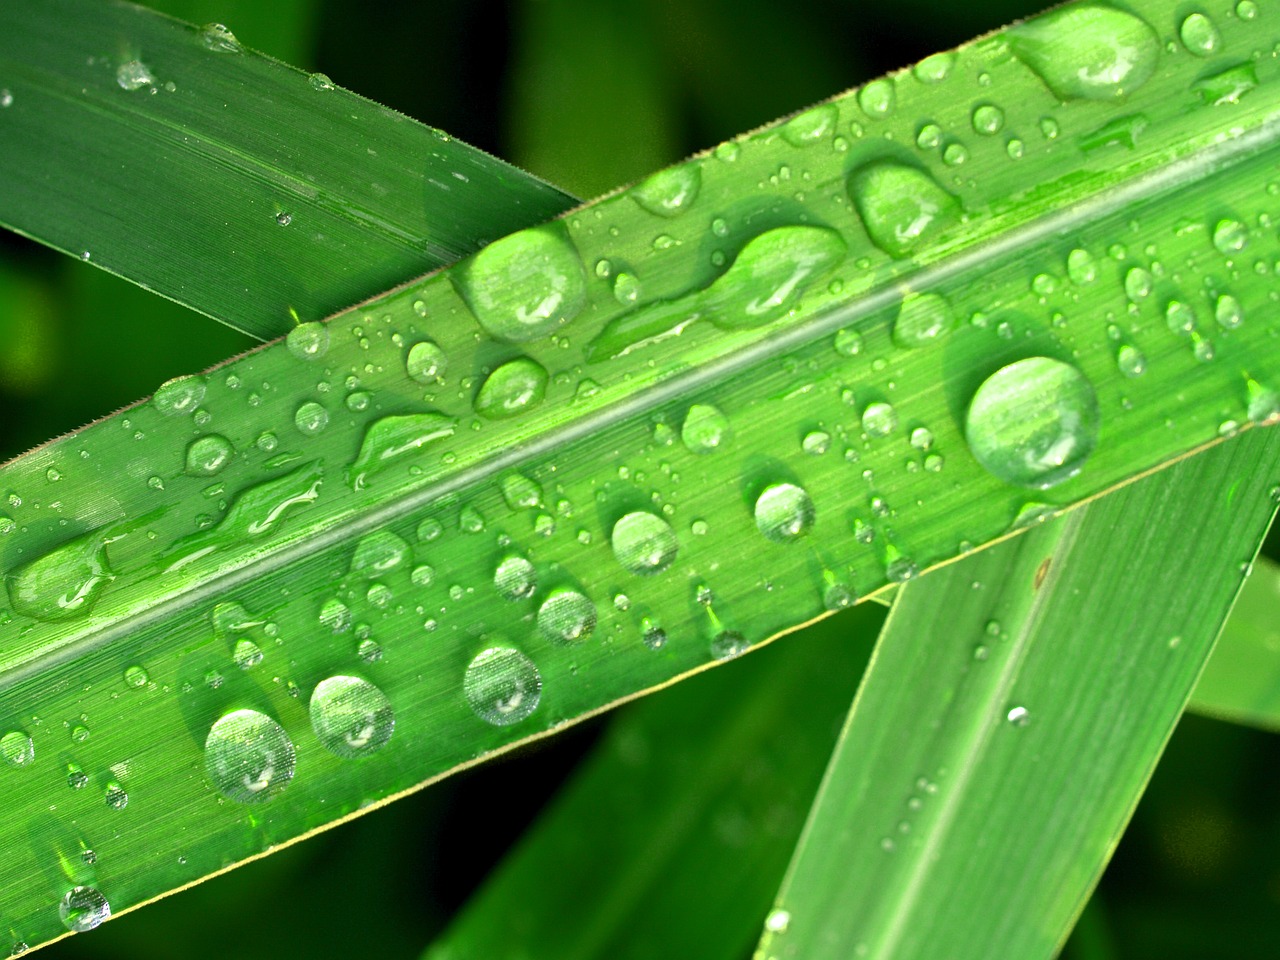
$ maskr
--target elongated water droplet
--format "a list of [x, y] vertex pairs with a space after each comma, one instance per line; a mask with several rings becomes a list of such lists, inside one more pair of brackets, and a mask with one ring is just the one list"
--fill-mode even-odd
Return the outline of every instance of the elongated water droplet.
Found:
[[1215, 74], [1198, 80], [1192, 84], [1192, 89], [1199, 92], [1204, 103], [1214, 106], [1227, 105], [1239, 103], [1241, 98], [1257, 87], [1259, 82], [1254, 64], [1249, 60]]
[[949, 301], [943, 296], [933, 293], [907, 294], [901, 305], [892, 330], [892, 338], [897, 345], [906, 348], [915, 348], [925, 346], [947, 332], [954, 323], [954, 314]]
[[263, 802], [279, 794], [293, 777], [296, 761], [295, 749], [287, 733], [278, 723], [266, 715], [251, 709], [239, 709], [226, 714], [213, 724], [205, 742], [205, 770], [214, 786], [222, 795], [235, 802], [247, 804]]
[[1102, 4], [1082, 3], [1036, 17], [1009, 30], [1007, 36], [1014, 54], [1037, 74], [1055, 95], [1062, 99], [1108, 100], [1125, 96], [1142, 86], [1154, 73], [1160, 54], [1159, 40], [1153, 30], [1137, 16]]
[[696, 160], [684, 164], [659, 171], [632, 188], [629, 195], [642, 208], [652, 214], [666, 218], [675, 217], [689, 209], [695, 203], [701, 184], [701, 166]]
[[69, 542], [10, 572], [5, 580], [11, 604], [15, 612], [43, 621], [58, 621], [81, 616], [89, 612], [104, 586], [113, 578], [107, 566], [103, 541], [99, 535], [89, 534]]
[[1069, 253], [1067, 259], [1067, 274], [1072, 283], [1082, 286], [1094, 283], [1097, 278], [1097, 268], [1095, 260], [1089, 252], [1081, 248], [1076, 248]]
[[226, 438], [218, 434], [208, 434], [193, 440], [186, 450], [185, 469], [188, 474], [198, 476], [213, 476], [227, 466], [234, 454], [233, 446]]
[[669, 523], [657, 515], [642, 511], [627, 513], [615, 523], [611, 536], [611, 544], [616, 558], [622, 567], [632, 573], [642, 575], [656, 574], [669, 568], [675, 560], [678, 549], [677, 537]]
[[1142, 352], [1137, 348], [1129, 344], [1123, 344], [1117, 349], [1117, 365], [1122, 374], [1128, 377], [1136, 377], [1142, 375], [1146, 370], [1146, 359]]
[[309, 714], [312, 728], [317, 738], [328, 751], [343, 759], [356, 759], [371, 755], [386, 745], [394, 732], [395, 714], [390, 701], [377, 686], [361, 678], [341, 675], [327, 678], [317, 685], [310, 699]]
[[543, 602], [537, 614], [537, 625], [546, 638], [561, 643], [572, 643], [584, 640], [594, 631], [597, 621], [597, 612], [594, 604], [587, 596], [575, 590], [562, 588], [551, 593]]
[[748, 242], [739, 253], [730, 267], [703, 292], [701, 299], [713, 323], [731, 329], [755, 327], [781, 316], [793, 307], [809, 284], [842, 262], [846, 254], [846, 246], [839, 233], [831, 229], [806, 226], [785, 226], [766, 231]]
[[370, 578], [376, 578], [409, 563], [412, 558], [412, 550], [405, 540], [393, 532], [386, 530], [378, 530], [366, 535], [359, 540], [354, 551], [351, 567], [353, 573]]
[[512, 473], [502, 477], [501, 486], [504, 499], [511, 510], [528, 509], [538, 506], [542, 501], [542, 489], [535, 481], [524, 475]]
[[484, 650], [473, 659], [466, 669], [463, 683], [464, 695], [474, 713], [483, 720], [496, 726], [512, 725], [530, 716], [538, 706], [542, 684], [541, 676], [534, 663], [521, 652], [510, 647], [496, 646]]
[[728, 420], [718, 408], [707, 404], [693, 404], [685, 417], [681, 432], [681, 440], [691, 452], [701, 454], [710, 453], [727, 443], [730, 429]]
[[757, 528], [769, 540], [780, 543], [790, 542], [803, 536], [811, 529], [815, 519], [815, 509], [809, 494], [803, 488], [791, 483], [775, 483], [765, 488], [757, 498], [754, 508], [754, 516]]
[[111, 910], [108, 900], [93, 886], [76, 886], [64, 894], [59, 904], [59, 915], [64, 927], [73, 932], [85, 932], [96, 928], [110, 916]]
[[500, 595], [511, 601], [525, 600], [533, 595], [537, 586], [537, 576], [533, 564], [524, 557], [510, 556], [503, 559], [498, 565], [494, 574], [494, 584]]
[[1096, 395], [1090, 382], [1074, 367], [1049, 357], [1030, 357], [1001, 368], [978, 388], [969, 406], [965, 430], [967, 442], [976, 459], [997, 478], [1014, 485], [1044, 490], [1077, 475], [1094, 448], [1098, 438], [1099, 414]]
[[9, 731], [0, 737], [0, 758], [10, 767], [22, 767], [31, 763], [34, 759], [35, 754], [33, 741], [29, 734], [22, 731]]
[[1224, 294], [1218, 297], [1215, 306], [1215, 317], [1219, 325], [1225, 329], [1236, 329], [1243, 321], [1243, 309], [1238, 299], [1228, 294]]
[[818, 143], [828, 138], [834, 133], [839, 117], [839, 111], [835, 104], [828, 103], [818, 105], [795, 116], [782, 127], [783, 138], [794, 147], [805, 147]]
[[459, 291], [480, 324], [492, 337], [507, 341], [527, 341], [541, 338], [576, 317], [586, 302], [586, 279], [582, 265], [563, 228], [558, 225], [524, 230], [498, 240], [482, 249], [456, 273]]
[[1126, 295], [1135, 302], [1144, 299], [1153, 292], [1153, 280], [1151, 275], [1146, 269], [1139, 267], [1133, 267], [1126, 272], [1124, 283]]
[[243, 49], [234, 35], [225, 25], [219, 23], [209, 23], [201, 27], [199, 33], [201, 44], [207, 50], [218, 53], [239, 53]]
[[476, 412], [489, 419], [504, 419], [519, 415], [539, 405], [544, 398], [548, 377], [546, 369], [529, 357], [519, 357], [496, 368], [485, 380], [477, 394], [475, 405]]
[[401, 457], [454, 434], [456, 422], [452, 417], [437, 413], [420, 413], [385, 417], [374, 422], [365, 433], [358, 455], [348, 474], [350, 482], [358, 489], [363, 487], [368, 475], [387, 466]]
[[200, 376], [189, 375], [175, 378], [167, 381], [158, 388], [152, 401], [157, 410], [167, 416], [184, 416], [192, 414], [199, 406], [205, 395], [205, 382]]
[[926, 241], [956, 221], [960, 214], [959, 202], [936, 183], [928, 173], [910, 166], [889, 161], [879, 161], [856, 170], [849, 178], [848, 191], [872, 241], [883, 251], [896, 258], [908, 257]]
[[415, 343], [410, 349], [406, 358], [406, 373], [412, 379], [421, 383], [433, 383], [444, 376], [448, 363], [446, 354], [440, 346], [432, 341], [428, 340]]
[[1184, 18], [1179, 28], [1179, 37], [1187, 51], [1199, 57], [1208, 57], [1217, 52], [1221, 44], [1221, 38], [1213, 22], [1206, 15], [1196, 12]]
[[1171, 331], [1183, 335], [1190, 334], [1196, 328], [1196, 316], [1194, 311], [1188, 304], [1172, 299], [1166, 306], [1165, 312], [1167, 325]]
[[328, 352], [330, 339], [328, 326], [322, 322], [312, 321], [298, 324], [288, 334], [286, 338], [287, 348], [294, 357], [306, 361], [314, 361], [323, 358]]

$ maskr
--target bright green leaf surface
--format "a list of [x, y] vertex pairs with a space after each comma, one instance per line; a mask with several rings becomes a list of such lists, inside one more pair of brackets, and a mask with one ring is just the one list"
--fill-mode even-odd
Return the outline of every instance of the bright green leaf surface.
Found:
[[[0, 908], [18, 936], [36, 943], [60, 929], [56, 904], [77, 885], [99, 888], [118, 911], [304, 834], [473, 760], [686, 674], [1007, 531], [1015, 520], [1081, 501], [1272, 412], [1280, 354], [1265, 321], [1275, 240], [1276, 63], [1248, 58], [1277, 15], [1268, 2], [1256, 24], [1223, 18], [1213, 59], [1192, 58], [1165, 3], [1139, 4], [1151, 27], [1109, 28], [1084, 50], [1080, 25], [1069, 21], [1016, 43], [999, 34], [721, 148], [546, 228], [505, 238], [469, 261], [241, 359], [7, 465], [0, 477], [7, 632], [0, 718], [15, 750], [10, 811]], [[1062, 105], [1052, 90], [1073, 63], [1101, 85]], [[344, 736], [369, 755], [354, 760], [331, 734], [349, 720]], [[1005, 424], [1025, 439], [1016, 449], [999, 441]]]
[[656, 955], [738, 960], [751, 946], [794, 846], [882, 618], [874, 608], [865, 607], [830, 619], [727, 668], [700, 675], [639, 703], [617, 717], [606, 737], [529, 834], [427, 954], [428, 960], [642, 958]]
[[[1239, 439], [957, 564], [954, 575], [927, 578], [902, 590], [863, 682], [757, 953], [760, 958], [892, 957], [1049, 959], [1060, 948], [1132, 813], [1241, 584], [1241, 544], [1252, 557], [1276, 508], [1268, 492], [1280, 470], [1280, 444], [1272, 432]], [[1115, 575], [1098, 576], [1117, 551], [1126, 559]], [[1170, 570], [1196, 571], [1195, 590]], [[1135, 532], [1120, 543], [1114, 533], [1123, 523]]]
[[1225, 627], [1221, 638], [1192, 696], [1188, 707], [1205, 715], [1280, 731], [1280, 567], [1273, 561], [1263, 559], [1256, 562]]
[[8, 181], [0, 197], [0, 222], [263, 339], [281, 335], [297, 317], [314, 321], [478, 248], [477, 231], [491, 239], [562, 212], [573, 200], [522, 171], [361, 97], [241, 47], [233, 35], [195, 29], [130, 4], [92, 0], [20, 0], [6, 5], [0, 39], [0, 160]]

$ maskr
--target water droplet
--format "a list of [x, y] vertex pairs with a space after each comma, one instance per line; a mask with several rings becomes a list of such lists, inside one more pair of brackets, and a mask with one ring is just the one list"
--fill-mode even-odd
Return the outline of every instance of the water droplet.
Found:
[[913, 69], [913, 75], [921, 82], [927, 84], [935, 84], [943, 82], [949, 74], [955, 62], [956, 56], [952, 50], [931, 55], [918, 62]]
[[869, 82], [857, 92], [857, 98], [859, 105], [868, 116], [874, 119], [883, 119], [892, 113], [896, 103], [896, 90], [893, 80], [886, 77]]
[[76, 886], [64, 894], [59, 904], [59, 916], [65, 927], [72, 932], [85, 932], [96, 928], [110, 916], [111, 910], [108, 901], [96, 888], [89, 886]]
[[0, 109], [2, 109], [10, 107], [14, 101], [13, 93], [7, 88], [0, 88]]
[[34, 760], [34, 744], [30, 735], [22, 731], [9, 731], [0, 737], [0, 756], [6, 764], [12, 767], [20, 767], [25, 766]]
[[292, 216], [290, 213], [281, 211], [275, 214], [275, 222], [280, 226], [287, 226], [291, 224], [292, 220]]
[[1246, 226], [1234, 219], [1227, 218], [1218, 221], [1213, 231], [1212, 242], [1219, 252], [1228, 256], [1244, 249], [1248, 241], [1248, 232]]
[[841, 328], [835, 335], [833, 343], [836, 352], [844, 356], [854, 356], [860, 353], [863, 341], [861, 334], [853, 328]]
[[1275, 421], [1280, 415], [1280, 394], [1263, 386], [1252, 378], [1247, 378], [1246, 382], [1248, 394], [1247, 408], [1249, 419], [1256, 423], [1269, 423]]
[[700, 299], [714, 324], [732, 329], [755, 327], [783, 315], [790, 310], [810, 283], [842, 262], [846, 254], [846, 245], [838, 232], [825, 228], [806, 226], [786, 226], [768, 230], [750, 240], [739, 253], [731, 266], [702, 293]]
[[917, 146], [924, 150], [928, 150], [936, 148], [940, 145], [942, 138], [942, 129], [935, 123], [930, 122], [922, 125], [917, 134], [916, 140]]
[[467, 667], [463, 683], [464, 694], [473, 712], [483, 720], [496, 726], [512, 725], [530, 716], [538, 706], [542, 683], [540, 675], [534, 663], [520, 651], [507, 647], [490, 647], [476, 656]]
[[415, 343], [409, 350], [405, 364], [407, 376], [420, 383], [433, 383], [444, 376], [448, 363], [446, 354], [440, 346], [432, 341], [428, 340]]
[[104, 798], [106, 805], [115, 810], [122, 810], [126, 808], [129, 800], [128, 793], [119, 782], [113, 780], [109, 781], [105, 789]]
[[1213, 55], [1221, 45], [1221, 38], [1213, 22], [1202, 13], [1192, 13], [1183, 20], [1179, 29], [1179, 36], [1185, 48], [1192, 54], [1199, 57], [1208, 57]]
[[1097, 278], [1097, 268], [1095, 260], [1089, 252], [1081, 248], [1076, 248], [1069, 252], [1067, 259], [1067, 271], [1068, 277], [1074, 284], [1081, 286], [1094, 283]]
[[1228, 294], [1224, 294], [1218, 297], [1215, 306], [1215, 317], [1219, 325], [1228, 330], [1237, 328], [1243, 321], [1243, 309], [1237, 298]]
[[1259, 85], [1256, 70], [1252, 62], [1244, 62], [1231, 67], [1216, 74], [1198, 80], [1192, 84], [1192, 89], [1200, 93], [1203, 102], [1213, 106], [1238, 103], [1243, 97]]
[[625, 306], [634, 304], [640, 299], [642, 288], [640, 281], [632, 274], [625, 272], [619, 272], [614, 279], [612, 289], [615, 300]]
[[116, 79], [119, 86], [126, 91], [136, 91], [145, 87], [153, 86], [156, 81], [148, 66], [139, 60], [135, 59], [120, 64], [116, 71]]
[[803, 451], [812, 456], [821, 456], [829, 451], [831, 443], [831, 434], [822, 430], [814, 430], [805, 434], [801, 444]]
[[1093, 385], [1073, 366], [1047, 357], [1030, 357], [1005, 366], [984, 381], [970, 402], [965, 431], [970, 451], [987, 470], [1006, 483], [1044, 490], [1076, 475], [1095, 447], [1100, 419]]
[[924, 171], [898, 163], [882, 161], [860, 168], [849, 177], [848, 190], [873, 242], [892, 257], [901, 258], [909, 256], [925, 241], [954, 222], [959, 217], [959, 202], [944, 190]]
[[211, 476], [220, 472], [231, 460], [234, 454], [233, 446], [226, 438], [218, 434], [207, 434], [192, 441], [186, 450], [185, 467], [187, 474], [198, 476]]
[[509, 601], [518, 601], [526, 599], [534, 594], [537, 584], [537, 576], [533, 564], [522, 556], [508, 556], [499, 563], [494, 574], [494, 584], [499, 593]]
[[678, 216], [694, 204], [701, 186], [701, 166], [696, 160], [684, 164], [659, 171], [632, 188], [629, 195], [641, 208], [652, 214], [666, 218]]
[[856, 598], [853, 592], [847, 585], [837, 582], [831, 582], [825, 588], [823, 594], [823, 601], [825, 609], [832, 611], [844, 609], [854, 604]]
[[542, 491], [539, 485], [531, 479], [521, 474], [512, 473], [502, 477], [501, 486], [504, 499], [509, 507], [513, 510], [528, 509], [538, 506], [542, 500]]
[[145, 687], [149, 681], [149, 676], [146, 670], [142, 667], [138, 665], [133, 665], [124, 670], [124, 679], [126, 684], [130, 687], [137, 689]]
[[815, 509], [809, 494], [802, 487], [789, 483], [775, 483], [765, 488], [757, 498], [754, 508], [754, 516], [757, 528], [769, 540], [780, 543], [792, 541], [803, 536], [811, 529], [815, 519]]
[[834, 103], [824, 103], [809, 109], [794, 117], [783, 126], [782, 131], [783, 138], [793, 146], [802, 148], [823, 141], [833, 134], [839, 119], [839, 110]]
[[542, 403], [549, 375], [545, 368], [528, 357], [519, 357], [496, 368], [486, 379], [477, 393], [475, 407], [477, 413], [489, 419], [504, 419], [521, 414]]
[[295, 747], [284, 729], [270, 717], [252, 709], [239, 709], [224, 715], [213, 724], [205, 743], [205, 769], [215, 788], [224, 796], [233, 801], [246, 804], [263, 802], [280, 793], [293, 777], [296, 761]]
[[199, 406], [205, 395], [205, 382], [200, 376], [191, 375], [178, 377], [167, 381], [158, 388], [152, 401], [157, 410], [167, 416], [184, 416], [193, 413]]
[[710, 651], [713, 658], [719, 661], [724, 661], [738, 657], [750, 649], [750, 645], [746, 639], [740, 632], [729, 630], [723, 630], [716, 634], [710, 643]]
[[594, 603], [583, 594], [575, 590], [562, 588], [553, 592], [544, 600], [537, 614], [537, 624], [542, 633], [551, 640], [564, 643], [571, 643], [585, 640], [594, 631], [597, 621], [597, 613]]
[[199, 35], [202, 46], [209, 51], [220, 53], [239, 53], [243, 49], [234, 35], [225, 25], [218, 23], [209, 23], [200, 28]]
[[28, 563], [11, 571], [5, 579], [10, 601], [15, 612], [43, 621], [58, 621], [83, 615], [89, 611], [103, 588], [113, 577], [106, 564], [103, 540], [98, 535], [90, 534], [71, 541]]
[[1137, 348], [1129, 344], [1123, 344], [1117, 349], [1117, 365], [1122, 374], [1128, 377], [1136, 377], [1142, 375], [1146, 370], [1146, 359], [1143, 353]]
[[261, 664], [264, 656], [260, 647], [251, 640], [241, 639], [235, 643], [232, 656], [237, 667], [242, 670], [248, 670]]
[[335, 84], [327, 75], [317, 72], [311, 74], [308, 78], [309, 85], [315, 90], [322, 92], [328, 92], [335, 89]]
[[541, 338], [576, 317], [586, 303], [586, 277], [580, 261], [562, 227], [545, 227], [523, 230], [498, 240], [482, 249], [456, 273], [459, 291], [480, 324], [492, 337], [507, 341], [527, 341]]
[[1082, 3], [1042, 15], [1011, 28], [1006, 35], [1014, 54], [1037, 74], [1055, 95], [1062, 99], [1107, 100], [1126, 96], [1144, 84], [1155, 71], [1160, 52], [1159, 40], [1153, 30], [1137, 16], [1114, 8], [1093, 3]]
[[311, 726], [317, 738], [326, 749], [340, 758], [355, 759], [371, 755], [387, 744], [394, 730], [395, 716], [391, 703], [378, 687], [361, 678], [340, 675], [323, 679], [313, 691], [309, 705]]
[[378, 577], [407, 564], [412, 559], [412, 549], [404, 539], [388, 530], [377, 530], [361, 538], [355, 548], [351, 565], [351, 572], [369, 578]]
[[385, 417], [374, 422], [366, 432], [357, 457], [349, 472], [349, 480], [356, 489], [363, 488], [368, 475], [388, 465], [396, 459], [454, 434], [456, 421], [452, 418], [439, 413], [420, 413]]
[[684, 444], [691, 452], [701, 454], [710, 453], [725, 444], [729, 438], [729, 422], [723, 413], [716, 407], [704, 404], [695, 404], [690, 407], [681, 430], [681, 438]]
[[969, 156], [968, 149], [962, 144], [958, 142], [952, 142], [947, 145], [944, 150], [942, 156], [944, 163], [951, 166], [957, 166], [966, 162]]
[[862, 414], [862, 426], [868, 435], [874, 437], [885, 437], [892, 433], [898, 427], [898, 417], [895, 409], [887, 402], [877, 401], [867, 405]]
[[1258, 14], [1258, 7], [1255, 0], [1241, 0], [1236, 4], [1235, 11], [1237, 16], [1243, 21], [1250, 21], [1256, 18]]
[[[358, 657], [365, 662], [371, 664], [378, 662], [382, 659], [383, 652], [381, 646], [376, 641], [369, 637], [365, 637], [358, 643], [356, 652]], [[358, 632], [361, 627], [357, 627]]]
[[290, 330], [286, 338], [287, 348], [294, 357], [306, 361], [312, 361], [324, 358], [329, 348], [329, 330], [326, 324], [313, 321], [299, 324]]
[[306, 401], [297, 408], [294, 419], [295, 427], [305, 436], [316, 436], [328, 426], [329, 415], [326, 409], [316, 401]]
[[1006, 714], [1008, 722], [1018, 727], [1026, 727], [1030, 721], [1030, 714], [1027, 708], [1020, 706], [1013, 706]]
[[1170, 300], [1166, 306], [1165, 314], [1168, 327], [1173, 332], [1184, 335], [1194, 331], [1196, 324], [1196, 316], [1194, 311], [1188, 304], [1175, 300]]
[[1126, 294], [1131, 300], [1136, 301], [1144, 299], [1153, 292], [1153, 280], [1151, 275], [1146, 269], [1139, 267], [1133, 267], [1126, 272], [1124, 283]]
[[954, 316], [950, 302], [943, 296], [932, 293], [908, 294], [903, 300], [892, 330], [892, 338], [899, 347], [916, 348], [927, 345], [948, 331], [954, 323]]
[[972, 126], [977, 133], [988, 136], [995, 135], [1004, 127], [1005, 117], [1003, 111], [997, 106], [990, 104], [981, 104], [974, 109], [972, 116]]
[[616, 559], [623, 568], [634, 574], [647, 575], [659, 573], [669, 568], [675, 560], [678, 549], [677, 537], [670, 524], [660, 517], [644, 511], [637, 511], [626, 514], [615, 523], [611, 536], [611, 543]]

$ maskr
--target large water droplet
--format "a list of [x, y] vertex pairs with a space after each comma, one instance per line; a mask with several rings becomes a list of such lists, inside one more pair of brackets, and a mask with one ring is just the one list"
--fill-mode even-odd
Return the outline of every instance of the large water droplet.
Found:
[[846, 246], [839, 233], [831, 229], [806, 226], [787, 226], [768, 230], [748, 242], [739, 253], [730, 267], [703, 292], [701, 299], [713, 323], [732, 329], [755, 327], [782, 315], [792, 308], [809, 284], [838, 265], [845, 258]]
[[215, 788], [224, 796], [233, 801], [246, 804], [264, 802], [281, 792], [293, 777], [296, 761], [294, 745], [283, 728], [270, 717], [252, 709], [240, 709], [226, 714], [214, 723], [205, 741], [205, 769]]
[[493, 725], [505, 726], [514, 724], [530, 716], [539, 704], [542, 683], [540, 675], [534, 663], [520, 651], [507, 647], [491, 647], [478, 654], [466, 668], [463, 684], [464, 694], [471, 708], [480, 718]]
[[389, 700], [378, 687], [361, 678], [341, 675], [327, 678], [317, 685], [310, 699], [309, 712], [312, 728], [322, 745], [332, 753], [344, 759], [353, 759], [371, 755], [387, 744], [394, 730], [396, 716]]
[[540, 338], [572, 319], [580, 312], [586, 301], [586, 278], [580, 261], [561, 226], [523, 230], [498, 240], [481, 250], [457, 272], [458, 289], [482, 327], [494, 338], [510, 341], [526, 341]]
[[562, 588], [553, 592], [544, 600], [537, 614], [537, 624], [542, 633], [551, 640], [563, 643], [572, 643], [584, 640], [594, 631], [597, 621], [597, 612], [594, 604], [587, 596], [573, 589]]
[[713, 452], [727, 442], [729, 435], [729, 422], [723, 413], [716, 407], [706, 404], [695, 404], [690, 407], [683, 424], [681, 432], [681, 438], [686, 447], [692, 452], [702, 454]]
[[438, 413], [419, 413], [385, 417], [374, 422], [366, 432], [357, 457], [349, 472], [349, 480], [355, 488], [362, 488], [368, 475], [386, 466], [396, 459], [454, 434], [456, 421], [452, 418]]
[[678, 547], [677, 537], [670, 524], [660, 517], [646, 511], [637, 511], [626, 514], [615, 523], [611, 536], [612, 549], [619, 563], [629, 572], [642, 575], [656, 574], [669, 568], [676, 558]]
[[110, 916], [111, 910], [107, 899], [93, 886], [76, 886], [64, 894], [59, 904], [59, 916], [65, 927], [72, 932], [85, 932], [96, 928]]
[[447, 357], [443, 349], [433, 341], [428, 340], [415, 343], [409, 350], [406, 360], [406, 373], [412, 379], [421, 383], [432, 383], [444, 376], [448, 364]]
[[927, 345], [949, 330], [954, 320], [954, 315], [949, 301], [943, 296], [933, 293], [907, 294], [901, 305], [892, 330], [892, 337], [896, 345], [907, 348], [915, 348]]
[[690, 208], [696, 200], [701, 184], [701, 166], [696, 160], [684, 164], [659, 171], [632, 188], [629, 194], [636, 203], [649, 213], [666, 218], [675, 217]]
[[294, 357], [306, 361], [313, 361], [323, 358], [328, 351], [330, 339], [328, 326], [322, 322], [312, 321], [299, 324], [290, 330], [286, 338], [287, 348]]
[[1160, 51], [1158, 38], [1152, 29], [1135, 15], [1101, 4], [1083, 3], [1053, 11], [1013, 27], [1007, 34], [1013, 53], [1031, 68], [1060, 99], [1107, 100], [1125, 96], [1143, 85], [1155, 71]]
[[167, 416], [184, 416], [193, 413], [199, 406], [205, 395], [205, 382], [200, 376], [190, 375], [168, 380], [157, 389], [152, 401], [157, 410]]
[[996, 477], [1010, 484], [1044, 490], [1077, 475], [1096, 444], [1100, 422], [1096, 395], [1091, 384], [1075, 367], [1048, 357], [1031, 357], [1005, 366], [983, 382], [974, 395], [967, 414], [966, 439], [975, 458]]
[[514, 555], [504, 558], [498, 565], [494, 574], [494, 584], [499, 593], [505, 598], [514, 602], [529, 598], [535, 592], [537, 584], [536, 570], [531, 562], [526, 558]]
[[476, 412], [489, 419], [504, 419], [518, 415], [539, 405], [544, 397], [548, 378], [547, 369], [528, 357], [520, 357], [498, 366], [486, 379], [478, 391], [475, 403]]
[[1179, 36], [1185, 48], [1195, 56], [1208, 57], [1217, 52], [1221, 44], [1221, 38], [1213, 22], [1205, 15], [1199, 12], [1188, 15], [1182, 22], [1179, 29]]
[[815, 519], [815, 509], [809, 494], [802, 487], [789, 483], [775, 483], [764, 489], [757, 499], [754, 508], [754, 517], [758, 529], [769, 540], [781, 543], [792, 541], [806, 534], [811, 528]]
[[107, 566], [103, 542], [99, 535], [90, 534], [71, 541], [12, 571], [5, 579], [11, 604], [17, 613], [45, 621], [55, 621], [73, 618], [87, 613], [112, 575]]
[[234, 454], [234, 450], [230, 442], [224, 437], [218, 434], [207, 434], [192, 441], [186, 450], [185, 467], [187, 474], [198, 476], [213, 476], [227, 466]]
[[30, 735], [22, 731], [10, 731], [0, 737], [0, 757], [8, 766], [19, 767], [25, 766], [34, 760], [34, 745]]
[[958, 200], [938, 185], [929, 174], [916, 168], [889, 161], [879, 161], [858, 169], [849, 177], [848, 190], [872, 241], [890, 256], [901, 258], [909, 256], [923, 243], [958, 219], [960, 211]]

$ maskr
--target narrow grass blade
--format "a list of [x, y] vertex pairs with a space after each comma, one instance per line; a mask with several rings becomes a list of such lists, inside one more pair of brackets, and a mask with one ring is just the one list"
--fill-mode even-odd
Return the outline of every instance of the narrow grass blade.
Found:
[[562, 212], [573, 200], [541, 181], [443, 134], [331, 84], [243, 48], [223, 29], [190, 27], [131, 4], [93, 0], [15, 0], [5, 5], [0, 41], [0, 157], [8, 185], [0, 195], [0, 223], [265, 340], [285, 333], [297, 318], [314, 321], [479, 248], [477, 235], [491, 239]]
[[1259, 558], [1246, 581], [1217, 646], [1191, 697], [1189, 708], [1204, 715], [1280, 732], [1280, 566], [1274, 561]]
[[[0, 720], [18, 758], [0, 845], [16, 852], [0, 868], [0, 908], [18, 936], [37, 942], [60, 930], [56, 904], [79, 887], [93, 887], [119, 911], [271, 849], [491, 754], [701, 669], [1055, 511], [1079, 503], [1276, 413], [1280, 347], [1267, 325], [1280, 203], [1270, 191], [1280, 136], [1280, 62], [1249, 59], [1261, 36], [1280, 40], [1273, 4], [1255, 21], [1220, 20], [1209, 59], [1193, 56], [1168, 5], [1146, 0], [1125, 13], [1087, 3], [967, 46], [731, 143], [545, 227], [508, 236], [471, 259], [200, 376], [165, 385], [154, 398], [0, 468], [0, 567], [6, 572]], [[94, 848], [92, 870], [74, 852]]]
[[[1268, 493], [1280, 469], [1280, 442], [1267, 433], [1244, 437], [956, 565], [956, 575], [925, 579], [902, 590], [880, 640], [757, 952], [760, 958], [892, 957], [1049, 959], [1059, 950], [1113, 849], [1186, 702], [1242, 581], [1241, 559], [1256, 552], [1276, 505]], [[1199, 571], [1194, 589], [1169, 571]], [[1116, 529], [1134, 531], [1118, 541]]]
[[426, 955], [427, 960], [642, 958], [658, 955], [736, 960], [749, 950], [778, 885], [882, 619], [880, 612], [866, 607], [837, 616], [726, 669], [713, 671], [649, 698], [618, 715], [605, 738], [544, 815]]

